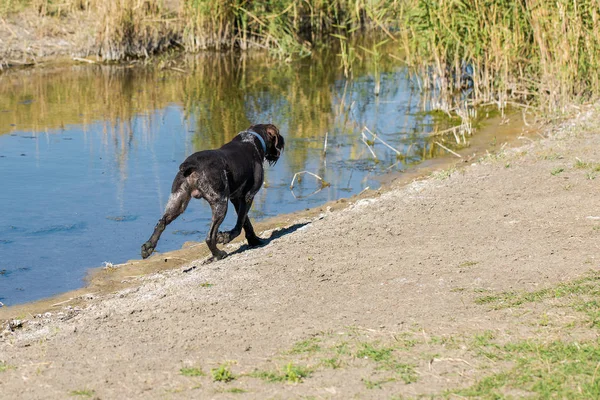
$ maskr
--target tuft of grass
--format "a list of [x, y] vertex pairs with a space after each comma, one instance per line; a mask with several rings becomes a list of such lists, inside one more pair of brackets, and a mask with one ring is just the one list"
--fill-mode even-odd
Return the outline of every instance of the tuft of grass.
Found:
[[228, 365], [227, 364], [223, 364], [218, 367], [219, 368], [211, 369], [211, 374], [213, 378], [213, 381], [218, 382], [224, 382], [226, 383], [234, 380], [236, 378], [235, 377], [230, 370]]
[[81, 390], [76, 390], [69, 392], [69, 395], [72, 396], [91, 397], [95, 395], [95, 391], [93, 390], [88, 389], [85, 389]]
[[200, 287], [207, 288], [209, 288], [215, 285], [207, 282], [204, 283], [202, 283], [201, 282]]
[[335, 369], [339, 369], [342, 365], [342, 361], [337, 357], [331, 357], [333, 358], [322, 359], [321, 361], [322, 365], [323, 365], [329, 368]]
[[273, 371], [255, 371], [250, 374], [250, 376], [268, 381], [269, 382], [281, 382], [300, 383], [306, 378], [310, 377], [313, 371], [311, 368], [295, 365], [291, 362], [289, 362], [282, 371], [277, 372]]
[[551, 175], [555, 176], [560, 174], [560, 173], [564, 172], [564, 168], [558, 167], [556, 168], [551, 171]]
[[238, 394], [245, 393], [248, 391], [243, 389], [234, 387], [235, 388], [229, 388], [223, 391], [227, 393], [231, 393]]
[[16, 368], [3, 362], [0, 362], [0, 373], [5, 372], [12, 369], [14, 369]]
[[579, 169], [587, 169], [592, 167], [592, 164], [587, 162], [584, 162], [578, 158], [576, 158], [576, 160], [574, 164], [574, 168]]
[[317, 352], [321, 349], [319, 343], [320, 339], [314, 337], [295, 343], [289, 353], [290, 354], [313, 353]]
[[369, 389], [380, 389], [382, 388], [382, 384], [395, 381], [395, 379], [393, 378], [385, 378], [380, 380], [372, 381], [368, 379], [362, 379], [363, 383], [364, 383], [366, 388]]
[[461, 268], [470, 267], [478, 264], [478, 262], [474, 261], [466, 261], [460, 264], [459, 263], [459, 268]]
[[205, 376], [205, 374], [201, 368], [191, 367], [185, 367], [180, 369], [180, 374], [184, 376], [194, 377], [199, 376]]
[[358, 358], [367, 358], [372, 360], [376, 362], [387, 361], [391, 359], [393, 350], [395, 350], [391, 347], [379, 347], [379, 349], [376, 345], [369, 343], [362, 343], [361, 348], [357, 351], [356, 356]]

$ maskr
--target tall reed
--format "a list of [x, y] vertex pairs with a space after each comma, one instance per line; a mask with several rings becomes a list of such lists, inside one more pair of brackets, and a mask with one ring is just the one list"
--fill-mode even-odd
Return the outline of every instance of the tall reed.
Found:
[[503, 109], [508, 102], [533, 103], [550, 112], [563, 112], [574, 101], [584, 101], [597, 97], [600, 92], [600, 36], [597, 31], [600, 14], [600, 3], [594, 0], [567, 1], [531, 0], [526, 1], [506, 0], [497, 1], [483, 0], [408, 0], [404, 9], [401, 36], [408, 62], [418, 71], [424, 87], [437, 91], [443, 100], [438, 106], [443, 109], [450, 109], [456, 106], [457, 92], [471, 91], [470, 98], [477, 104], [493, 102]]

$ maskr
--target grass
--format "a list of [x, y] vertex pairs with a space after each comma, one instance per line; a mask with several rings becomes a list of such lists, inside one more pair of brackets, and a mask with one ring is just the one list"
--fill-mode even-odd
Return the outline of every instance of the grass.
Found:
[[180, 374], [184, 376], [193, 377], [201, 376], [205, 376], [205, 374], [201, 368], [193, 367], [185, 367], [180, 369]]
[[85, 389], [81, 390], [76, 390], [69, 392], [69, 395], [72, 396], [91, 397], [95, 395], [95, 391], [93, 390], [88, 389]]
[[269, 382], [280, 382], [299, 383], [312, 374], [313, 370], [312, 368], [296, 365], [291, 362], [284, 367], [282, 371], [260, 371], [258, 370], [251, 373], [250, 376], [268, 381]]
[[289, 352], [290, 354], [313, 353], [318, 351], [321, 349], [319, 345], [320, 339], [314, 337], [295, 343], [292, 348]]
[[377, 344], [366, 343], [362, 343], [360, 348], [356, 353], [356, 358], [367, 358], [372, 360], [376, 362], [387, 361], [391, 359], [394, 349], [391, 347], [378, 347]]
[[534, 340], [527, 340], [501, 345], [488, 343], [488, 354], [493, 354], [495, 359], [510, 362], [513, 366], [507, 370], [489, 375], [467, 388], [450, 391], [445, 394], [482, 398], [504, 398], [509, 391], [518, 390], [529, 398], [547, 399], [552, 398], [589, 399], [600, 397], [600, 383], [598, 379], [598, 369], [600, 357], [600, 344], [599, 340], [584, 342], [575, 342], [553, 341], [545, 343]]
[[211, 369], [211, 374], [214, 382], [224, 382], [226, 383], [235, 380], [236, 378], [232, 373], [229, 368], [228, 364], [223, 364], [218, 367], [219, 368]]
[[494, 310], [518, 307], [528, 303], [539, 302], [546, 300], [557, 300], [578, 312], [584, 313], [587, 317], [587, 323], [592, 327], [600, 327], [600, 301], [597, 300], [600, 295], [600, 272], [596, 271], [592, 271], [585, 276], [569, 282], [561, 283], [555, 286], [534, 291], [528, 292], [507, 292], [479, 297], [475, 300], [476, 304], [483, 305], [489, 305]]
[[600, 4], [592, 0], [573, 2], [563, 0], [555, 1], [523, 2], [512, 0], [492, 2], [484, 0], [451, 1], [411, 0], [406, 4], [400, 36], [410, 64], [415, 67], [424, 87], [440, 92], [448, 100], [444, 103], [448, 109], [454, 107], [452, 97], [456, 91], [468, 92], [474, 103], [495, 103], [502, 108], [510, 101], [532, 104], [549, 112], [563, 112], [571, 103], [596, 98], [600, 90], [600, 39], [595, 32], [595, 22], [600, 14]]
[[560, 173], [564, 172], [564, 168], [559, 167], [557, 168], [556, 168], [551, 171], [551, 175], [555, 176], [560, 174]]
[[5, 372], [12, 369], [14, 369], [16, 368], [3, 362], [0, 362], [0, 373]]
[[132, 57], [146, 57], [173, 49], [183, 49], [188, 52], [197, 52], [202, 50], [249, 49], [267, 49], [282, 59], [288, 59], [290, 55], [308, 55], [315, 48], [331, 41], [331, 35], [337, 35], [348, 39], [366, 29], [383, 31], [391, 36], [388, 28], [397, 23], [396, 16], [401, 5], [394, 1], [375, 2], [368, 0], [308, 0], [300, 2], [292, 0], [275, 0], [264, 2], [237, 0], [183, 0], [176, 2], [165, 2], [161, 0], [125, 0], [113, 1], [91, 0], [65, 0], [58, 2], [43, 0], [30, 1], [20, 0], [1, 0], [0, 5], [0, 17], [11, 17], [18, 18], [18, 14], [28, 9], [47, 25], [54, 18], [59, 25], [62, 19], [68, 17], [96, 16], [100, 26], [90, 35], [95, 39], [90, 54], [99, 53], [104, 60], [120, 60]]

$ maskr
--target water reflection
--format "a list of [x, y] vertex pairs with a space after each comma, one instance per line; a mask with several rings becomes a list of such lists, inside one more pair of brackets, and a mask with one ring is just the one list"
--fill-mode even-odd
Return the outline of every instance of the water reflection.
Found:
[[[375, 64], [366, 57], [355, 62], [352, 79], [345, 79], [332, 53], [281, 65], [257, 54], [240, 56], [233, 54], [205, 55], [177, 60], [177, 67], [109, 66], [80, 66], [2, 74], [0, 78], [0, 205], [0, 228], [0, 296], [7, 305], [39, 298], [81, 286], [86, 269], [109, 261], [115, 263], [139, 257], [139, 245], [146, 240], [162, 212], [179, 162], [196, 150], [219, 147], [252, 123], [275, 123], [286, 138], [286, 152], [274, 168], [267, 167], [266, 188], [258, 193], [250, 216], [257, 219], [301, 209], [378, 186], [372, 177], [390, 170], [398, 170], [442, 151], [432, 143], [428, 133], [448, 124], [423, 113], [422, 99], [413, 89], [406, 71], [387, 60]], [[211, 219], [208, 205], [194, 200], [184, 215], [169, 227], [159, 244], [159, 252], [179, 248], [187, 240], [203, 240]], [[320, 181], [306, 177], [290, 193], [289, 186], [294, 173], [305, 170], [315, 173], [331, 184], [319, 191]], [[365, 125], [401, 154], [376, 141], [372, 145], [377, 161], [361, 137]], [[224, 226], [234, 225], [234, 211], [230, 209]], [[380, 94], [375, 96], [375, 77], [379, 78]], [[327, 134], [327, 153], [323, 152]]]

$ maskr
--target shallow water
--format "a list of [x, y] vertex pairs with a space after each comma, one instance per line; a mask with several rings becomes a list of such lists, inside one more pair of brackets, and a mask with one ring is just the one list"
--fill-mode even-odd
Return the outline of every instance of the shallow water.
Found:
[[[148, 239], [169, 195], [171, 183], [181, 161], [195, 151], [221, 146], [251, 124], [270, 122], [278, 125], [286, 140], [286, 150], [277, 166], [266, 168], [266, 185], [257, 196], [250, 217], [257, 220], [314, 206], [379, 186], [377, 176], [390, 171], [398, 171], [444, 151], [432, 145], [429, 131], [446, 128], [447, 121], [438, 121], [423, 112], [423, 100], [413, 88], [405, 69], [388, 62], [355, 64], [352, 79], [346, 79], [333, 56], [324, 55], [279, 66], [258, 55], [238, 57], [232, 54], [183, 59], [174, 67], [73, 66], [49, 70], [31, 70], [0, 75], [0, 301], [7, 305], [39, 299], [82, 286], [87, 269], [106, 262], [117, 263], [139, 257], [140, 245]], [[192, 201], [186, 212], [166, 229], [156, 250], [163, 252], [179, 248], [187, 240], [203, 240], [210, 222], [210, 208], [203, 201]], [[374, 145], [377, 161], [362, 140], [361, 131], [365, 125], [401, 153], [401, 157], [380, 143]], [[319, 175], [331, 185], [321, 190], [317, 180], [307, 175], [290, 190], [293, 174], [306, 170]], [[232, 206], [223, 226], [228, 229], [236, 222]], [[380, 75], [381, 93], [375, 95], [375, 77]], [[327, 152], [323, 151], [327, 134]]]

